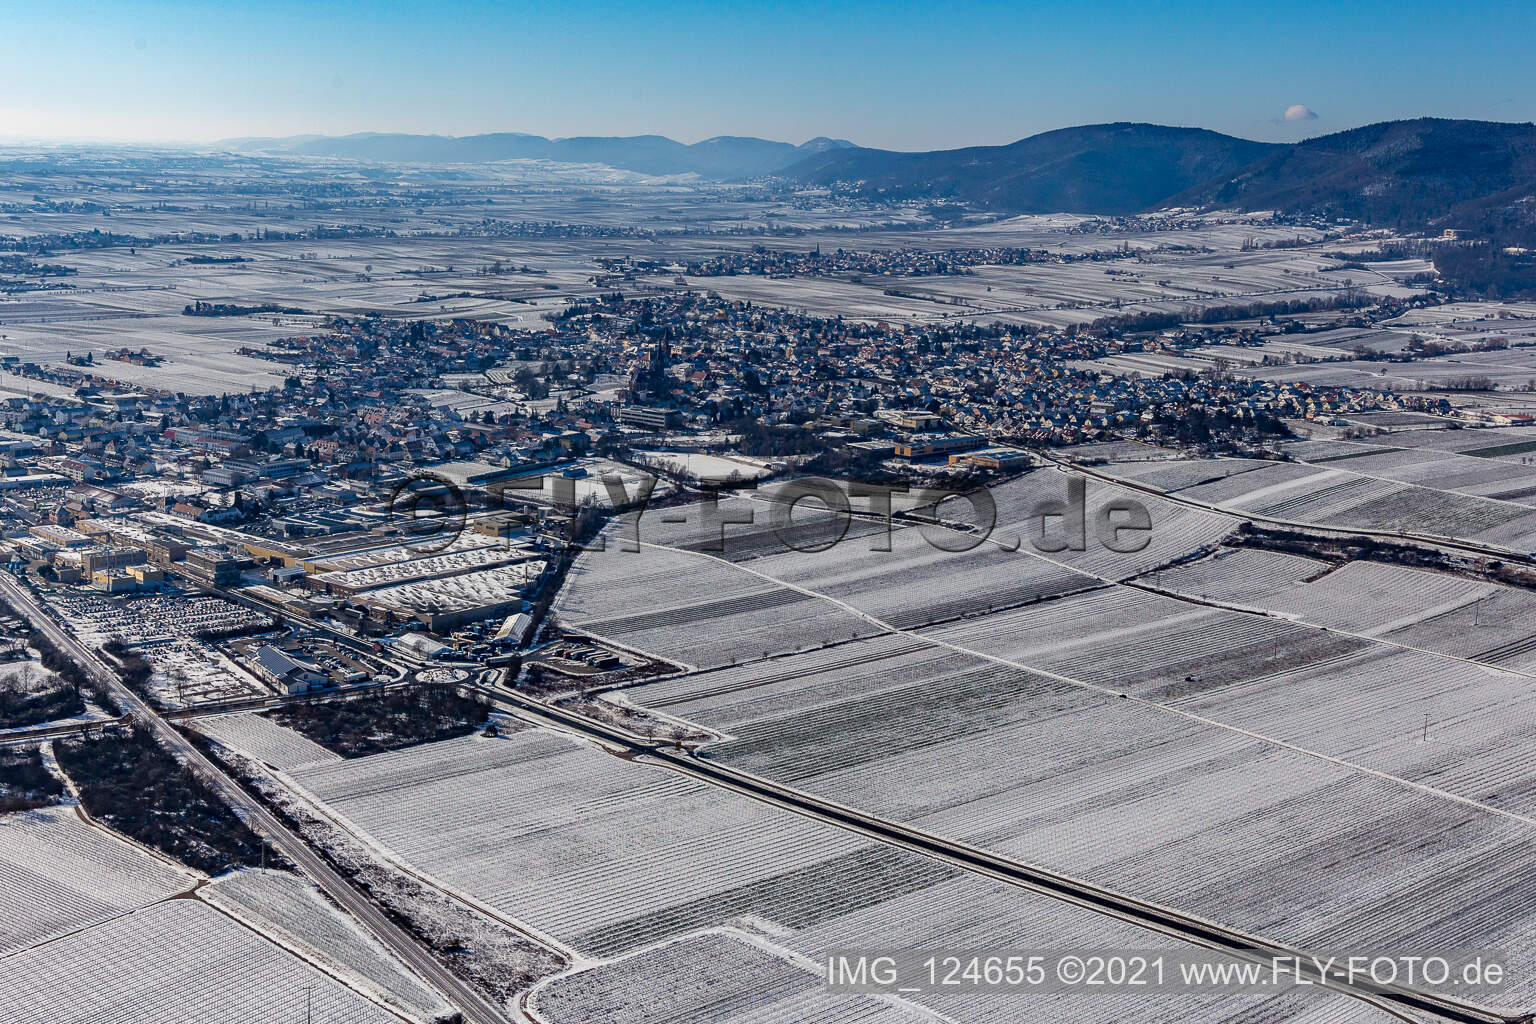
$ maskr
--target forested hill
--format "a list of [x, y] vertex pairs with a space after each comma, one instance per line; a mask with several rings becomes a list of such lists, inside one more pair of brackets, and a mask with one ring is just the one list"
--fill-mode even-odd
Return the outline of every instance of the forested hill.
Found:
[[1084, 212], [1111, 214], [1137, 213], [1193, 186], [1233, 173], [1284, 146], [1245, 140], [1206, 130], [1131, 123], [1119, 123], [1062, 129], [1033, 136], [1008, 145], [918, 153], [848, 148], [816, 154], [785, 169], [785, 176], [811, 183], [857, 182], [868, 195], [895, 198], [949, 197], [985, 209], [1008, 213]]

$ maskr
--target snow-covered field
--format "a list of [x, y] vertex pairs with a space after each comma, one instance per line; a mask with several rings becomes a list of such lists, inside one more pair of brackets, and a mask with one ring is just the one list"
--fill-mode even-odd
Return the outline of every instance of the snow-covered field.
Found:
[[508, 916], [518, 918], [571, 949], [601, 955], [615, 953], [746, 912], [780, 920], [793, 905], [772, 880], [781, 874], [808, 871], [827, 859], [852, 856], [869, 844], [857, 836], [655, 768], [632, 764], [563, 737], [532, 731], [500, 739], [472, 737], [339, 762], [305, 766], [291, 773], [298, 784], [410, 865]]
[[236, 751], [280, 770], [285, 770], [316, 761], [339, 760], [338, 755], [312, 740], [255, 712], [242, 712], [234, 714], [214, 716], [197, 720], [195, 726], [198, 731]]
[[286, 947], [299, 949], [305, 958], [322, 963], [328, 970], [343, 975], [351, 986], [364, 988], [373, 998], [416, 1020], [425, 1020], [449, 1012], [449, 1007], [436, 992], [426, 986], [395, 956], [367, 934], [311, 884], [287, 872], [246, 869], [227, 875], [199, 891], [200, 898], [279, 941]]
[[[191, 872], [178, 869], [106, 831], [83, 821], [72, 806], [57, 806], [0, 816], [0, 957], [193, 888], [196, 878]], [[0, 998], [0, 1019], [4, 1014], [4, 1000]], [[0, 965], [0, 978], [10, 971]]]
[[[1536, 862], [1531, 824], [1504, 816], [1536, 808], [1536, 783], [1521, 754], [1536, 736], [1527, 680], [1419, 655], [1393, 657], [1313, 627], [1200, 607], [1134, 591], [1113, 589], [943, 627], [937, 637], [961, 647], [1023, 660], [1112, 690], [1106, 694], [906, 638], [887, 638], [774, 661], [666, 680], [625, 691], [625, 700], [713, 728], [730, 738], [707, 749], [727, 763], [862, 809], [1302, 946], [1403, 944], [1422, 949], [1469, 934], [1518, 950], [1536, 937], [1536, 918], [1509, 896], [1517, 873], [1504, 858]], [[1421, 921], [1409, 893], [1435, 891], [1449, 909], [1439, 924]], [[1536, 959], [1516, 965], [1522, 993], [1536, 992]], [[1116, 688], [1147, 694], [1169, 709], [1114, 698]], [[1435, 708], [1427, 745], [1417, 732], [1426, 708]]]
[[[920, 1007], [828, 997], [810, 972], [831, 948], [951, 948], [1161, 947], [1170, 941], [1065, 904], [893, 848], [545, 732], [531, 731], [503, 740], [457, 740], [335, 764], [307, 766], [295, 772], [297, 782], [344, 820], [415, 869], [582, 954], [574, 971], [538, 989], [533, 1006], [552, 1024], [605, 1020], [728, 1022], [929, 1020]], [[1030, 1019], [1099, 1022], [1122, 1021], [1135, 1005], [1139, 1018], [1160, 1021], [1354, 1019], [1351, 1004], [1331, 995], [1172, 997], [1154, 1009], [1138, 999], [1096, 995], [1053, 998], [1043, 1019], [1030, 1002]], [[939, 993], [913, 1000], [956, 1021], [1018, 1021], [1018, 998]]]
[[0, 1022], [7, 1024], [98, 1024], [103, 1021], [126, 1024], [265, 1024], [311, 1019], [332, 1024], [399, 1024], [400, 1018], [203, 903], [179, 899], [157, 904], [5, 958], [0, 974]]
[[[1445, 479], [1437, 479], [1430, 464], [1422, 473], [1413, 474], [1433, 486], [1405, 483], [1391, 477], [1352, 471], [1357, 460], [1351, 458], [1315, 465], [1282, 463], [1179, 490], [1179, 495], [1235, 511], [1244, 511], [1289, 521], [1393, 531], [1399, 530], [1480, 541], [1520, 550], [1536, 548], [1536, 511], [1526, 504], [1470, 493], [1472, 489], [1490, 494], [1512, 491], [1511, 498], [1528, 498], [1527, 485], [1498, 463], [1481, 472], [1448, 470]], [[1536, 474], [1522, 476], [1536, 488]]]
[[833, 605], [750, 575], [723, 561], [697, 553], [647, 547], [632, 553], [619, 550], [617, 535], [610, 530], [607, 551], [583, 553], [569, 573], [555, 610], [562, 622], [598, 636], [684, 664], [712, 667], [815, 646], [877, 631], [874, 625]]
[[1040, 552], [1042, 512], [1065, 497], [1066, 475], [1039, 471], [991, 490], [996, 524], [989, 535], [898, 524], [888, 534], [882, 525], [859, 520], [838, 540], [838, 520], [812, 517], [805, 530], [830, 521], [831, 534], [812, 536], [797, 525], [778, 533], [770, 502], [729, 499], [716, 513], [695, 505], [640, 518], [640, 550], [624, 550], [634, 535], [633, 523], [609, 529], [604, 550], [583, 553], [573, 569], [557, 606], [562, 620], [585, 631], [689, 665], [708, 668], [870, 635], [888, 627], [913, 628], [1101, 586], [1103, 579], [1123, 579], [1216, 542], [1232, 530], [1232, 520], [1105, 484], [1087, 488], [1085, 519], [1113, 500], [1135, 500], [1148, 510], [1151, 528], [1140, 551], [1112, 551], [1090, 530], [1084, 551]]
[[590, 1021], [623, 1020], [631, 1024], [745, 1024], [749, 1021], [842, 1022], [849, 1024], [938, 1024], [941, 1018], [912, 1003], [868, 995], [839, 994], [828, 991], [808, 960], [801, 963], [776, 953], [761, 940], [744, 932], [724, 929], [702, 932], [540, 984], [530, 999], [531, 1009], [550, 1024], [585, 1024]]

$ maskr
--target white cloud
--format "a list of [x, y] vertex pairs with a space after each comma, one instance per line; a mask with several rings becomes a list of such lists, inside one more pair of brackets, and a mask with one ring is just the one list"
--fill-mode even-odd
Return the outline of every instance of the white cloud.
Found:
[[1283, 116], [1285, 121], [1293, 121], [1312, 120], [1317, 119], [1318, 115], [1314, 111], [1304, 104], [1295, 104], [1286, 108]]

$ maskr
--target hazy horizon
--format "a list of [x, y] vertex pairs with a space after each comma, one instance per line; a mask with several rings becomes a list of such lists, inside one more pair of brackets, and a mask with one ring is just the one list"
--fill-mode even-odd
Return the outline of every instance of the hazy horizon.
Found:
[[[0, 7], [7, 28], [0, 49], [0, 138], [203, 144], [231, 138], [372, 132], [453, 135], [514, 131], [551, 137], [661, 135], [688, 143], [725, 134], [798, 142], [823, 135], [877, 148], [919, 150], [1002, 144], [1057, 127], [1118, 121], [1187, 125], [1263, 141], [1290, 141], [1378, 121], [1423, 116], [1522, 121], [1536, 119], [1536, 79], [1521, 43], [1536, 31], [1536, 9], [1511, 3], [1470, 4], [1449, 22], [1436, 4], [1336, 6], [1310, 2], [1235, 11], [1189, 0], [1157, 4], [1096, 3], [1066, 11], [977, 2], [939, 12], [904, 5], [856, 3], [833, 10], [800, 2], [637, 11], [612, 4], [558, 7], [464, 3], [409, 8], [342, 3], [319, 10], [284, 0], [269, 5], [94, 2], [66, 21], [50, 9], [6, 1]], [[1357, 45], [1390, 30], [1392, 46]]]

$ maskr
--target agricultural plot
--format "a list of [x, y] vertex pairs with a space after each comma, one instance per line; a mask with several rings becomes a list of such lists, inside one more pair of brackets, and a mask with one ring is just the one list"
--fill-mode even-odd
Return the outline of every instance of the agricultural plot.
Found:
[[1536, 516], [1527, 505], [1353, 473], [1347, 469], [1356, 459], [1333, 459], [1320, 466], [1281, 464], [1182, 490], [1179, 495], [1236, 511], [1245, 511], [1280, 520], [1388, 531], [1403, 531], [1474, 540], [1525, 551], [1536, 545]]
[[572, 568], [555, 609], [562, 623], [627, 647], [686, 664], [709, 668], [878, 632], [876, 625], [810, 596], [756, 577], [720, 560], [700, 554], [648, 547], [634, 553], [621, 551], [611, 537], [607, 551], [583, 553]]
[[161, 900], [193, 887], [196, 877], [81, 819], [72, 806], [58, 806], [0, 816], [0, 957]]
[[742, 1024], [767, 1021], [844, 1022], [851, 1024], [936, 1024], [941, 1018], [912, 1004], [871, 996], [830, 993], [810, 965], [791, 961], [745, 933], [721, 930], [701, 933], [540, 984], [530, 998], [530, 1007], [548, 1024], [582, 1024], [589, 1021], [624, 1019], [632, 1024]]
[[[275, 324], [272, 317], [227, 320], [181, 316], [180, 308], [192, 299], [160, 291], [151, 310], [132, 302], [130, 292], [93, 292], [52, 294], [46, 300], [50, 309], [27, 318], [6, 314], [6, 348], [25, 361], [58, 368], [66, 368], [66, 355], [94, 354], [93, 371], [131, 387], [141, 386], [199, 395], [246, 392], [282, 387], [286, 367], [270, 361], [237, 354], [241, 347], [263, 348], [268, 341], [314, 330], [309, 325]], [[159, 366], [137, 365], [103, 358], [106, 351], [120, 348], [147, 349], [162, 360]], [[23, 384], [33, 392], [46, 386], [30, 379]]]
[[[1113, 948], [1176, 952], [1181, 947], [1172, 939], [968, 874], [922, 890], [897, 895], [883, 903], [815, 925], [783, 940], [798, 953], [820, 963], [833, 951], [866, 948], [912, 952], [939, 949], [983, 949], [1056, 950], [1076, 948]], [[1156, 1000], [1110, 991], [1028, 995], [927, 992], [911, 998], [951, 1020], [977, 1024], [1016, 1024], [1021, 1018], [1051, 1024], [1108, 1024], [1132, 1020], [1158, 1024], [1179, 1024], [1195, 1020], [1214, 1022], [1261, 1021], [1344, 1024], [1348, 1022], [1388, 1022], [1394, 1018], [1357, 1001], [1313, 989], [1268, 996], [1170, 993], [1161, 991]]]
[[1536, 706], [1528, 676], [1452, 661], [1423, 652], [1364, 648], [1246, 679], [1229, 678], [1178, 703], [1183, 709], [1245, 728], [1525, 817], [1536, 813], [1536, 772], [1525, 752], [1536, 737]]
[[1134, 590], [1122, 588], [1096, 591], [1044, 605], [974, 618], [926, 631], [924, 635], [966, 650], [1059, 674], [1073, 680], [1158, 701], [1207, 687], [1235, 673], [1238, 677], [1295, 665], [1334, 647], [1315, 631], [1280, 621], [1203, 607]]
[[1517, 463], [1445, 452], [1408, 449], [1379, 448], [1327, 457], [1328, 464], [1354, 473], [1469, 495], [1530, 505], [1536, 495], [1536, 468]]
[[1332, 350], [1320, 353], [1328, 357], [1335, 357], [1342, 352], [1354, 351], [1363, 348], [1374, 352], [1395, 353], [1404, 350], [1411, 340], [1412, 333], [1368, 327], [1341, 327], [1309, 332], [1301, 336], [1308, 348]]
[[1396, 432], [1381, 440], [1395, 447], [1409, 447], [1429, 451], [1446, 451], [1486, 458], [1499, 458], [1518, 453], [1510, 450], [1524, 448], [1528, 451], [1532, 450], [1529, 446], [1536, 445], [1536, 427], [1513, 426], [1507, 427], [1453, 430], [1439, 429], [1425, 429]]
[[[1202, 511], [1097, 480], [1085, 480], [1086, 551], [1041, 552], [1036, 542], [1045, 531], [1060, 541], [1060, 526], [1053, 520], [1043, 531], [1040, 514], [1068, 497], [1068, 473], [1058, 471], [1032, 473], [990, 490], [997, 507], [997, 526], [992, 537], [1009, 546], [1017, 540], [1020, 551], [1037, 558], [1044, 557], [1084, 573], [1109, 579], [1124, 579], [1218, 543], [1237, 525], [1227, 515]], [[1114, 502], [1133, 502], [1146, 510], [1151, 529], [1111, 536], [1123, 550], [1115, 550], [1098, 534], [1097, 519], [1100, 511]], [[1115, 516], [1111, 522], [1117, 525], [1127, 520]], [[1251, 474], [1239, 474], [1236, 479], [1243, 479]]]
[[[626, 698], [727, 734], [708, 756], [840, 802], [1302, 946], [1379, 943], [1426, 948], [1467, 932], [1517, 948], [1536, 932], [1536, 918], [1504, 896], [1516, 875], [1491, 866], [1498, 857], [1536, 858], [1533, 828], [1476, 805], [1493, 787], [1434, 794], [1406, 785], [1435, 771], [1433, 763], [1388, 761], [1378, 751], [1407, 741], [1393, 707], [1390, 669], [1374, 695], [1378, 711], [1325, 697], [1348, 685], [1339, 680], [1313, 694], [1278, 689], [1266, 706], [1288, 707], [1291, 718], [1256, 719], [1219, 670], [1247, 660], [1240, 679], [1279, 678], [1292, 656], [1323, 669], [1370, 643], [1251, 616], [1201, 610], [1180, 624], [1161, 620], [1113, 648], [1100, 637], [1085, 637], [1056, 651], [1062, 669], [1109, 671], [1118, 660], [1137, 679], [1137, 665], [1165, 667], [1206, 652], [1218, 673], [1205, 686], [1154, 693], [1155, 698], [1205, 709], [1206, 722], [947, 650], [906, 654], [917, 666], [875, 659], [814, 675], [813, 656], [777, 663], [699, 674], [636, 688]], [[1311, 740], [1332, 758], [1355, 752], [1379, 772], [1400, 766], [1407, 782], [1374, 776], [1307, 752]], [[1270, 726], [1298, 751], [1224, 727], [1224, 714], [1241, 727]], [[1440, 893], [1444, 915], [1425, 922], [1413, 893]], [[1536, 991], [1536, 962], [1520, 961], [1518, 994]], [[1505, 751], [1524, 749], [1514, 726], [1487, 741]], [[1134, 600], [1120, 612], [1128, 621], [1147, 617]], [[1040, 623], [1037, 637], [1060, 635], [1060, 623]], [[1224, 636], [1226, 628], [1258, 630], [1241, 641]], [[1495, 715], [1501, 701], [1485, 693], [1482, 705]], [[987, 615], [952, 628], [983, 629]], [[942, 672], [922, 661], [943, 653]], [[816, 695], [809, 705], [797, 699], [796, 689]], [[1001, 626], [1002, 643], [1019, 631]]]
[[[1294, 463], [1274, 463], [1245, 473], [1228, 476], [1215, 482], [1192, 485], [1180, 491], [1179, 496], [1218, 506], [1224, 506], [1246, 496], [1262, 497], [1263, 493], [1279, 492], [1303, 479], [1320, 477], [1326, 470], [1320, 467]], [[1118, 466], [1109, 466], [1100, 471], [1110, 474], [1119, 473]]]
[[1382, 636], [1394, 642], [1521, 672], [1536, 672], [1536, 593], [1517, 589], [1499, 587], [1473, 601], [1437, 615], [1427, 616]]
[[679, 719], [712, 723], [712, 727], [726, 734], [757, 719], [790, 714], [797, 710], [808, 713], [866, 693], [874, 693], [894, 685], [931, 680], [936, 687], [945, 685], [949, 676], [968, 660], [915, 638], [886, 633], [858, 641], [765, 662], [669, 678], [604, 695], [606, 699], [646, 707]]
[[1373, 562], [1358, 561], [1349, 563], [1310, 582], [1299, 582], [1279, 589], [1262, 601], [1263, 606], [1301, 620], [1343, 630], [1381, 636], [1408, 627], [1422, 620], [1448, 614], [1501, 592], [1504, 588], [1488, 583], [1481, 583], [1444, 573]]
[[1162, 462], [1175, 460], [1180, 457], [1178, 452], [1138, 441], [1117, 440], [1065, 446], [1057, 450], [1056, 455], [1078, 462], [1141, 462], [1145, 461]]
[[[1114, 262], [1046, 262], [1017, 265], [978, 266], [966, 275], [936, 277], [782, 278], [748, 275], [687, 279], [688, 286], [727, 297], [824, 316], [840, 315], [897, 322], [963, 318], [985, 323], [1011, 323], [1059, 327], [1138, 312], [1199, 311], [1209, 307], [1335, 295], [1355, 283], [1374, 293], [1408, 296], [1417, 290], [1397, 283], [1390, 275], [1363, 271], [1342, 274], [1321, 253], [1290, 249], [1237, 252], [1241, 240], [1218, 253], [1156, 251], [1161, 244], [1190, 245], [1190, 233], [1134, 235], [1124, 238], [1030, 232], [1028, 243], [1070, 253], [1105, 251], [1125, 241], [1139, 251], [1136, 259]], [[1006, 233], [980, 229], [949, 233], [960, 245], [974, 245], [984, 233], [988, 244], [1021, 244], [1001, 240]], [[932, 245], [944, 245], [944, 232], [929, 235]], [[893, 239], [894, 244], [911, 245], [908, 239]], [[873, 236], [865, 244], [879, 246]]]
[[[658, 1021], [928, 1020], [923, 1007], [868, 1000], [830, 1001], [803, 965], [840, 946], [1053, 947], [1070, 940], [1084, 946], [1172, 947], [1169, 940], [993, 880], [972, 877], [926, 858], [885, 846], [545, 733], [529, 732], [505, 741], [462, 740], [295, 772], [297, 783], [397, 856], [446, 885], [585, 955], [615, 958], [594, 966], [590, 960], [536, 990], [532, 1004], [554, 1024], [639, 1014]], [[1346, 1010], [1338, 996], [1258, 996], [1174, 997], [1154, 1020], [1249, 1020], [1256, 1011], [1281, 1021]], [[1017, 998], [944, 996], [917, 998], [955, 1020], [1016, 1021]], [[1124, 1019], [1130, 1005], [1094, 995], [1050, 1000], [1061, 1020], [1106, 1022]], [[725, 927], [747, 949], [722, 944]], [[766, 950], [764, 938], [793, 957]], [[706, 954], [712, 971], [697, 969]]]
[[[1041, 554], [1035, 548], [1056, 539], [1056, 527], [1046, 528], [1041, 515], [1066, 498], [1066, 476], [1042, 471], [990, 490], [997, 522], [992, 531], [898, 524], [888, 532], [884, 523], [813, 515], [790, 531], [776, 532], [767, 502], [723, 501], [714, 526], [692, 505], [692, 529], [667, 525], [667, 516], [688, 520], [690, 509], [664, 510], [660, 535], [680, 538], [692, 551], [667, 549], [645, 517], [640, 551], [624, 551], [633, 526], [610, 528], [604, 550], [584, 553], [575, 565], [557, 607], [564, 622], [590, 633], [702, 669], [867, 636], [885, 627], [915, 628], [1098, 587], [1104, 580], [1126, 578], [1217, 542], [1232, 529], [1232, 520], [1140, 494], [1133, 499], [1147, 509], [1152, 524], [1141, 550], [1116, 552], [1091, 535], [1083, 549]], [[1096, 483], [1083, 510], [1085, 520], [1107, 501], [1129, 498], [1135, 492]], [[969, 506], [959, 501], [939, 507], [941, 519], [971, 513]], [[703, 549], [717, 545], [724, 530], [726, 551], [717, 555]], [[758, 518], [751, 526], [737, 522], [749, 510]], [[701, 622], [713, 623], [708, 634], [696, 630]]]
[[399, 1017], [211, 908], [195, 900], [170, 900], [8, 957], [0, 974], [0, 1020], [9, 1024], [89, 1024], [109, 1019], [116, 1024], [159, 1024], [168, 1020], [193, 1024], [267, 1024], [311, 1018], [336, 1024], [399, 1024]]
[[338, 760], [341, 756], [296, 732], [253, 711], [217, 716], [197, 720], [195, 727], [198, 731], [221, 744], [279, 770], [287, 770], [315, 761]]
[[1522, 389], [1536, 378], [1536, 356], [1527, 349], [1511, 349], [1505, 351], [1471, 352], [1440, 356], [1404, 363], [1385, 363], [1374, 361], [1348, 360], [1335, 362], [1253, 367], [1244, 370], [1246, 375], [1265, 380], [1279, 380], [1323, 386], [1347, 386], [1378, 390], [1392, 390], [1404, 393], [1457, 387], [1468, 378], [1486, 378], [1494, 388]]
[[328, 971], [346, 977], [350, 986], [368, 991], [370, 997], [413, 1019], [430, 1019], [450, 1011], [439, 995], [423, 983], [395, 956], [366, 933], [313, 886], [293, 874], [247, 869], [227, 875], [198, 891], [199, 897], [235, 918], [280, 941], [285, 947], [301, 950], [306, 959], [325, 965]]
[[[847, 539], [825, 552], [781, 552], [744, 564], [751, 570], [831, 598], [898, 628], [911, 628], [997, 608], [1021, 604], [1097, 586], [1098, 581], [1070, 568], [1024, 554], [1008, 551], [998, 544], [983, 542], [969, 551], [945, 550], [937, 545], [975, 544], [977, 538], [941, 530], [924, 531], [911, 527], [892, 531], [889, 551], [872, 550], [876, 542], [885, 542], [882, 534]], [[827, 609], [837, 605], [821, 602]]]
[[1202, 484], [1213, 483], [1274, 464], [1260, 460], [1222, 458], [1218, 459], [1187, 459], [1169, 462], [1144, 463], [1117, 461], [1105, 470], [1116, 477], [1155, 487], [1165, 492], [1172, 492]]
[[1155, 571], [1139, 578], [1138, 582], [1153, 588], [1178, 594], [1248, 607], [1269, 607], [1268, 598], [1278, 590], [1321, 576], [1333, 569], [1329, 563], [1294, 555], [1252, 548], [1222, 548], [1208, 557]]
[[[466, 738], [338, 763], [306, 766], [292, 773], [297, 784], [407, 863], [449, 887], [582, 953], [607, 956], [747, 913], [792, 925], [791, 915], [832, 911], [811, 906], [803, 886], [830, 870], [853, 890], [846, 900], [881, 882], [880, 855], [858, 837], [658, 769], [639, 766], [547, 732], [527, 732], [505, 739]], [[858, 864], [871, 868], [861, 879]]]

